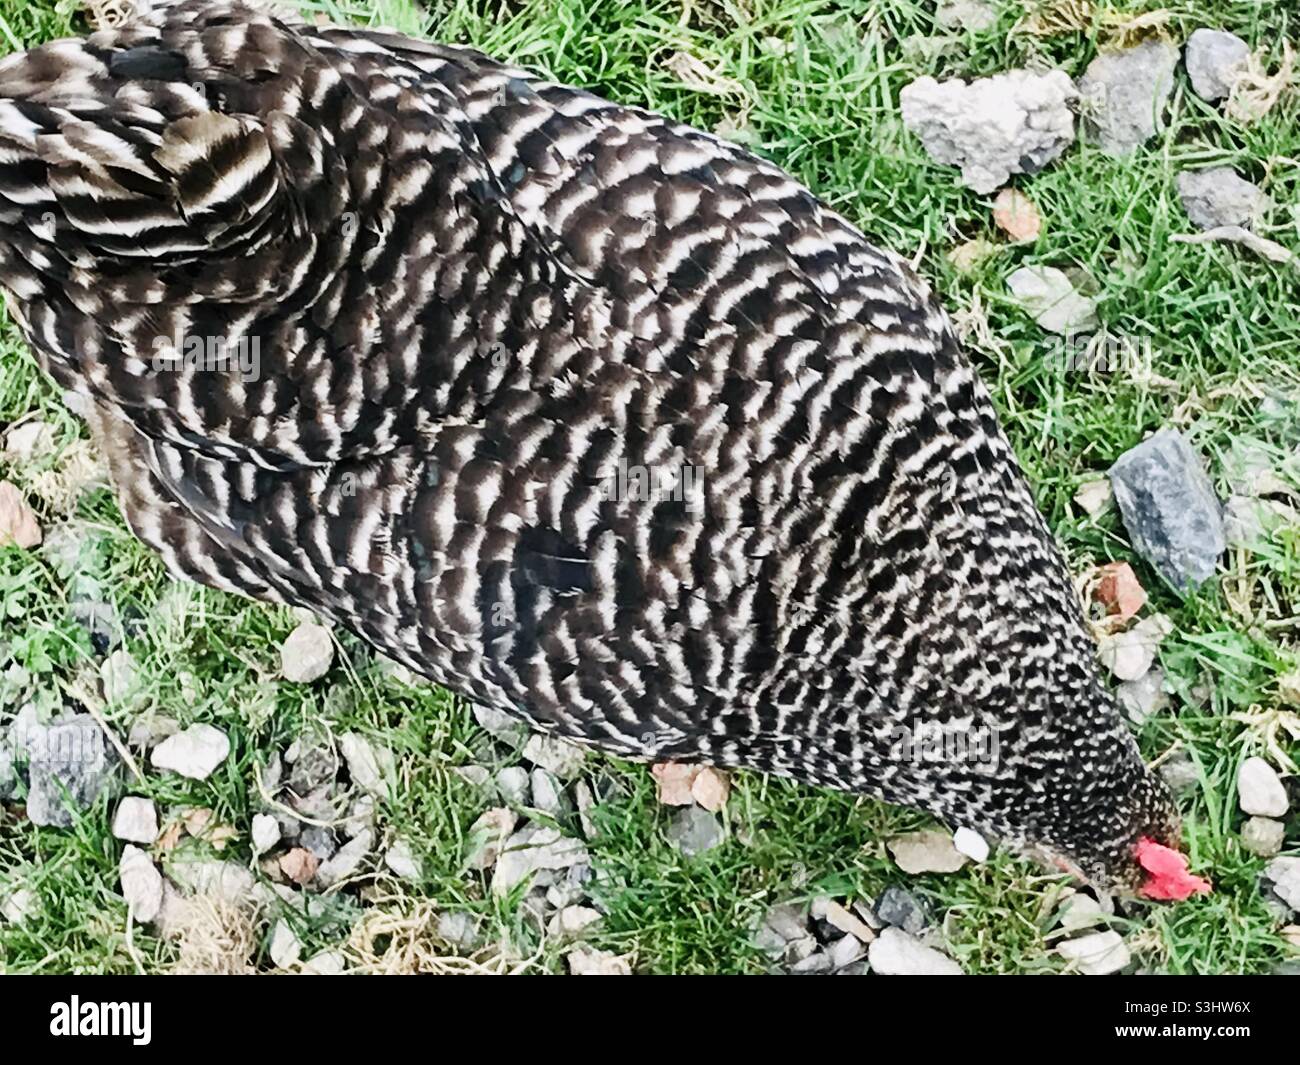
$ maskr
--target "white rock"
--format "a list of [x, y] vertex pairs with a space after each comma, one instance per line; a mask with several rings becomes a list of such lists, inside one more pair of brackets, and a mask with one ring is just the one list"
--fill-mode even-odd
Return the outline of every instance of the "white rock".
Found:
[[286, 969], [293, 967], [301, 958], [302, 943], [290, 925], [285, 920], [279, 919], [273, 929], [269, 949], [270, 957], [277, 968]]
[[498, 807], [484, 811], [471, 827], [469, 834], [470, 847], [468, 861], [469, 868], [483, 870], [492, 867], [496, 862], [502, 849], [513, 831], [517, 822], [517, 815], [508, 807]]
[[353, 782], [367, 792], [380, 798], [386, 798], [389, 793], [388, 781], [395, 775], [395, 758], [392, 751], [385, 747], [377, 747], [359, 733], [349, 732], [340, 736], [339, 744]]
[[590, 861], [587, 848], [580, 840], [562, 837], [556, 828], [531, 826], [514, 834], [506, 843], [497, 859], [492, 882], [492, 892], [499, 895], [507, 893], [527, 877], [540, 870], [559, 870]]
[[1239, 804], [1242, 811], [1251, 815], [1278, 819], [1286, 814], [1289, 805], [1286, 790], [1273, 767], [1261, 757], [1253, 756], [1245, 760], [1238, 769], [1237, 780]]
[[970, 829], [962, 827], [955, 831], [952, 841], [956, 850], [970, 858], [977, 863], [982, 863], [987, 860], [990, 852], [989, 844], [982, 836]]
[[136, 796], [127, 796], [120, 801], [113, 820], [112, 831], [113, 836], [121, 840], [150, 845], [156, 840], [158, 832], [158, 821], [156, 807], [152, 800]]
[[131, 844], [127, 844], [123, 850], [119, 866], [119, 874], [123, 895], [134, 919], [141, 923], [152, 923], [161, 911], [163, 899], [163, 877], [148, 854]]
[[1090, 895], [1077, 893], [1064, 900], [1059, 909], [1060, 926], [1064, 931], [1075, 932], [1104, 923], [1106, 916], [1099, 902]]
[[1016, 302], [1046, 331], [1065, 336], [1090, 332], [1097, 328], [1099, 322], [1095, 300], [1079, 293], [1066, 273], [1054, 267], [1033, 265], [1019, 268], [1008, 276], [1006, 283]]
[[585, 761], [585, 751], [580, 747], [561, 738], [536, 734], [530, 737], [523, 751], [524, 757], [552, 773], [562, 781], [570, 780], [578, 775]]
[[281, 828], [277, 818], [268, 814], [261, 813], [254, 815], [252, 820], [251, 833], [254, 855], [259, 856], [271, 850], [281, 839]]
[[481, 938], [478, 931], [478, 920], [473, 914], [462, 911], [440, 913], [437, 925], [437, 934], [438, 938], [464, 952], [470, 952], [477, 948]]
[[919, 137], [928, 154], [937, 162], [962, 167], [961, 183], [980, 193], [990, 193], [1007, 182], [1012, 174], [1036, 172], [1060, 155], [1074, 140], [1074, 114], [1070, 106], [1077, 93], [1067, 74], [1059, 70], [1040, 75], [1020, 69], [967, 83], [958, 78], [940, 83], [931, 77], [923, 77], [902, 88], [900, 100], [904, 125]]
[[316, 622], [307, 622], [298, 625], [290, 634], [281, 648], [281, 672], [286, 680], [299, 683], [309, 683], [325, 675], [332, 663], [334, 654], [334, 644], [328, 629]]
[[1126, 944], [1117, 932], [1107, 930], [1064, 941], [1056, 947], [1057, 952], [1080, 972], [1086, 975], [1105, 975], [1117, 972], [1129, 964], [1131, 957]]
[[153, 749], [150, 755], [151, 764], [157, 769], [173, 771], [190, 779], [205, 780], [230, 754], [230, 743], [225, 733], [209, 724], [198, 723], [164, 740]]
[[869, 946], [868, 954], [871, 971], [881, 975], [963, 975], [960, 966], [952, 959], [898, 928], [889, 927], [882, 930]]
[[850, 933], [845, 935], [830, 945], [826, 950], [832, 969], [838, 969], [857, 961], [867, 954], [867, 948], [857, 937]]
[[476, 704], [471, 708], [476, 721], [483, 729], [500, 742], [512, 747], [516, 747], [523, 742], [528, 733], [527, 724], [497, 708]]
[[997, 22], [997, 9], [987, 0], [938, 0], [935, 16], [936, 25], [949, 29], [964, 29], [974, 31], [982, 31], [992, 28]]
[[565, 804], [563, 792], [554, 774], [540, 767], [534, 769], [530, 776], [532, 806], [535, 810], [553, 817], [558, 817], [562, 812]]
[[626, 958], [604, 951], [579, 948], [566, 955], [565, 959], [572, 975], [631, 975], [631, 966]]
[[398, 839], [389, 847], [384, 856], [384, 861], [386, 865], [394, 874], [403, 879], [412, 880], [419, 880], [421, 873], [420, 866], [411, 849], [409, 843], [402, 839]]
[[1202, 28], [1193, 32], [1187, 42], [1184, 55], [1184, 61], [1194, 92], [1207, 102], [1215, 102], [1228, 96], [1238, 76], [1247, 69], [1251, 50], [1245, 41], [1233, 34], [1218, 30]]
[[530, 785], [529, 776], [526, 770], [519, 766], [508, 766], [499, 771], [496, 778], [496, 783], [498, 791], [505, 800], [511, 803], [522, 806], [527, 805], [529, 801]]
[[1164, 689], [1165, 671], [1155, 666], [1135, 679], [1126, 681], [1117, 686], [1116, 695], [1132, 721], [1140, 726], [1151, 716], [1169, 707], [1171, 703], [1169, 695]]
[[1090, 516], [1097, 516], [1108, 506], [1112, 498], [1112, 491], [1109, 479], [1103, 478], [1082, 483], [1073, 497], [1075, 502]]

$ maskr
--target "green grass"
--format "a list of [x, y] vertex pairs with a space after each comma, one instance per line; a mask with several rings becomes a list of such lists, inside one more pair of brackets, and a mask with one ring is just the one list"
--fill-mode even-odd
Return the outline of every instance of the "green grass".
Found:
[[[1258, 887], [1262, 862], [1240, 848], [1234, 779], [1240, 759], [1263, 749], [1263, 730], [1233, 717], [1278, 707], [1277, 674], [1295, 666], [1300, 592], [1300, 528], [1283, 529], [1253, 553], [1231, 553], [1224, 584], [1183, 601], [1134, 557], [1114, 511], [1089, 520], [1069, 500], [1153, 428], [1176, 423], [1201, 448], [1225, 497], [1234, 450], [1252, 440], [1273, 455], [1279, 475], [1296, 484], [1298, 420], [1262, 398], [1300, 401], [1298, 272], [1225, 246], [1171, 244], [1170, 235], [1191, 230], [1173, 187], [1179, 169], [1224, 161], [1263, 186], [1278, 204], [1264, 235], [1300, 248], [1300, 94], [1293, 87], [1264, 119], [1242, 127], [1194, 97], [1181, 70], [1166, 129], [1128, 161], [1117, 162], [1080, 143], [1040, 175], [1015, 182], [1037, 202], [1046, 225], [1033, 246], [999, 243], [987, 198], [958, 187], [954, 170], [931, 163], [900, 126], [898, 91], [918, 75], [978, 77], [1016, 66], [1052, 64], [1079, 75], [1105, 37], [1105, 13], [1154, 11], [1159, 4], [1102, 2], [1091, 26], [1045, 38], [1023, 30], [1024, 4], [1003, 0], [994, 29], [954, 36], [943, 54], [927, 59], [905, 39], [934, 32], [931, 3], [907, 0], [532, 0], [458, 0], [421, 10], [404, 0], [304, 3], [304, 9], [467, 43], [571, 83], [729, 135], [784, 166], [878, 242], [918, 261], [952, 311], [988, 316], [969, 343], [1042, 506], [1077, 571], [1098, 560], [1129, 559], [1177, 629], [1161, 656], [1176, 691], [1174, 706], [1144, 725], [1139, 738], [1149, 757], [1185, 749], [1203, 774], [1183, 803], [1195, 866], [1213, 871], [1217, 892], [1179, 907], [1130, 906], [1117, 922], [1143, 968], [1184, 973], [1268, 971], [1288, 954]], [[234, 751], [210, 781], [194, 783], [152, 773], [134, 790], [164, 807], [207, 806], [241, 833], [223, 855], [251, 863], [248, 830], [257, 802], [253, 771], [303, 733], [359, 731], [388, 743], [399, 755], [399, 797], [381, 807], [380, 832], [402, 831], [424, 862], [423, 878], [388, 900], [350, 894], [294, 921], [309, 954], [345, 941], [348, 927], [372, 907], [470, 909], [527, 955], [537, 943], [516, 899], [493, 903], [482, 874], [466, 869], [467, 831], [486, 803], [454, 770], [493, 753], [463, 702], [386, 676], [363, 646], [348, 637], [328, 678], [307, 687], [276, 681], [277, 648], [294, 624], [292, 614], [178, 583], [128, 534], [107, 491], [82, 496], [74, 516], [94, 532], [76, 565], [58, 568], [44, 551], [0, 550], [0, 721], [17, 707], [20, 665], [51, 707], [97, 667], [94, 647], [68, 613], [69, 598], [89, 587], [116, 603], [143, 683], [136, 702], [104, 711], [119, 735], [147, 708], [228, 730]], [[946, 877], [904, 878], [890, 861], [883, 839], [927, 822], [919, 813], [740, 773], [727, 812], [728, 842], [700, 859], [683, 859], [664, 838], [667, 819], [645, 768], [593, 757], [586, 774], [607, 789], [592, 850], [608, 915], [593, 945], [631, 955], [638, 969], [663, 972], [762, 971], [749, 932], [769, 905], [824, 893], [862, 898], [902, 881], [926, 898], [961, 964], [971, 972], [1059, 971], [1048, 937], [1056, 879], [1009, 855]], [[0, 923], [0, 968], [13, 972], [165, 970], [176, 948], [136, 927], [129, 943], [107, 796], [70, 830], [35, 829], [11, 807], [0, 808], [0, 896], [21, 881], [37, 894], [35, 913], [23, 926]], [[1079, 269], [1095, 282], [1106, 328], [1150, 341], [1154, 377], [1067, 373], [1058, 349], [1006, 299], [1005, 275], [1027, 262]], [[1169, 32], [1180, 40], [1201, 24], [1236, 31], [1276, 62], [1299, 22], [1284, 4], [1210, 0], [1170, 8]], [[0, 424], [39, 411], [65, 449], [84, 434], [7, 325], [0, 337]], [[0, 0], [0, 39], [31, 45], [84, 28], [69, 2]], [[714, 95], [684, 87], [667, 63], [680, 50], [714, 68], [724, 91]], [[958, 273], [945, 253], [974, 236], [998, 241], [998, 251], [970, 274]], [[534, 964], [562, 972], [561, 948], [546, 941]], [[0, 463], [0, 474], [26, 488], [38, 471]], [[42, 508], [47, 535], [65, 516]]]

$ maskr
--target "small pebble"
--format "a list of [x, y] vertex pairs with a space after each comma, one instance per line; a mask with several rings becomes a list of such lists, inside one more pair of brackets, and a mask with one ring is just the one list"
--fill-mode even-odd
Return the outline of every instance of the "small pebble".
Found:
[[558, 818], [566, 807], [565, 796], [555, 775], [548, 770], [538, 767], [533, 770], [529, 778], [533, 809], [554, 818]]
[[1058, 335], [1069, 336], [1094, 331], [1099, 323], [1096, 301], [1078, 292], [1067, 274], [1055, 267], [1032, 265], [1019, 268], [1007, 277], [1006, 284], [1014, 299], [1044, 330]]
[[153, 749], [150, 755], [151, 764], [158, 769], [172, 771], [190, 779], [205, 780], [230, 754], [230, 743], [225, 733], [211, 725], [204, 723], [198, 723], [164, 740]]
[[954, 848], [977, 863], [982, 863], [988, 859], [990, 851], [989, 844], [982, 836], [968, 828], [958, 828], [952, 838]]
[[297, 683], [309, 683], [318, 679], [328, 672], [334, 658], [334, 644], [328, 629], [315, 622], [305, 622], [297, 626], [290, 634], [281, 647], [281, 672], [286, 680]]
[[898, 927], [911, 934], [919, 934], [926, 926], [928, 919], [926, 906], [911, 892], [892, 884], [884, 890], [876, 903], [875, 912], [878, 918], [887, 925]]
[[364, 830], [338, 850], [334, 855], [320, 865], [315, 878], [317, 883], [324, 887], [329, 887], [356, 874], [360, 869], [373, 846], [373, 833], [369, 830]]
[[1261, 757], [1253, 756], [1244, 761], [1239, 768], [1237, 778], [1239, 806], [1246, 814], [1270, 818], [1278, 818], [1285, 815], [1289, 806], [1286, 790], [1273, 767]]
[[358, 733], [348, 732], [340, 736], [339, 745], [353, 783], [367, 792], [380, 798], [388, 797], [388, 782], [395, 774], [395, 759], [392, 751], [383, 747], [378, 747]]
[[144, 924], [152, 923], [159, 915], [163, 900], [163, 877], [147, 853], [131, 844], [127, 844], [123, 850], [119, 866], [119, 875], [123, 894], [134, 920]]
[[528, 805], [530, 796], [530, 781], [528, 772], [520, 766], [509, 766], [499, 771], [496, 777], [496, 785], [503, 799], [515, 805], [524, 806]]
[[701, 807], [691, 806], [677, 811], [671, 819], [666, 835], [670, 843], [687, 857], [693, 857], [704, 853], [720, 845], [725, 840], [725, 833], [717, 817]]
[[1212, 103], [1228, 97], [1239, 75], [1248, 67], [1250, 52], [1248, 44], [1236, 35], [1220, 30], [1201, 28], [1193, 32], [1186, 43], [1184, 61], [1193, 89], [1202, 99]]
[[385, 865], [396, 875], [403, 879], [414, 881], [419, 879], [421, 874], [420, 866], [406, 840], [397, 839], [385, 853], [384, 858]]
[[158, 821], [156, 807], [152, 800], [136, 796], [127, 796], [120, 801], [113, 820], [112, 833], [117, 839], [151, 846], [158, 834]]
[[251, 833], [254, 855], [259, 856], [271, 850], [281, 839], [281, 826], [275, 817], [267, 814], [260, 813], [255, 815], [252, 820]]
[[1107, 930], [1064, 941], [1057, 945], [1056, 951], [1078, 971], [1086, 975], [1106, 975], [1120, 971], [1131, 962], [1131, 955], [1121, 936], [1115, 931]]
[[277, 968], [286, 969], [293, 967], [301, 958], [302, 943], [290, 925], [285, 920], [279, 919], [273, 929], [269, 949], [271, 960]]
[[955, 847], [952, 838], [945, 832], [934, 830], [924, 830], [903, 835], [887, 841], [887, 846], [899, 868], [905, 872], [914, 875], [929, 873], [950, 873], [961, 869], [969, 859]]
[[536, 765], [549, 771], [561, 780], [566, 782], [577, 776], [585, 761], [585, 751], [580, 747], [564, 739], [557, 737], [535, 734], [529, 738], [523, 750], [523, 756]]
[[439, 939], [464, 952], [470, 952], [476, 949], [481, 941], [478, 930], [478, 920], [473, 914], [461, 911], [440, 913], [437, 924], [437, 935]]
[[869, 946], [868, 953], [871, 970], [879, 975], [961, 975], [962, 971], [959, 965], [952, 959], [898, 928], [892, 927], [883, 930]]
[[301, 972], [306, 975], [340, 975], [344, 973], [346, 968], [346, 958], [339, 951], [326, 950], [314, 956], [302, 965]]
[[1285, 827], [1283, 823], [1272, 819], [1256, 816], [1250, 818], [1243, 824], [1241, 832], [1242, 846], [1251, 853], [1261, 857], [1273, 857], [1279, 853], [1283, 845], [1285, 834]]

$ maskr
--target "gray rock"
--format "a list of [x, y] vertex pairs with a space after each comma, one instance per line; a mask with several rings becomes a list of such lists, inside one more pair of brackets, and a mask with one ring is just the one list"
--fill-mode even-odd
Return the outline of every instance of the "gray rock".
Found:
[[259, 856], [271, 850], [280, 840], [282, 835], [280, 824], [275, 817], [264, 813], [259, 813], [252, 818], [251, 835], [254, 855]]
[[896, 885], [890, 885], [882, 893], [876, 904], [875, 913], [878, 918], [887, 925], [900, 928], [913, 935], [919, 934], [928, 924], [928, 911], [924, 903], [909, 891]]
[[529, 826], [510, 836], [497, 858], [492, 883], [493, 894], [506, 894], [528, 877], [538, 871], [567, 869], [577, 864], [590, 862], [586, 846], [579, 840], [561, 836], [558, 830], [550, 827]]
[[1264, 876], [1274, 884], [1273, 888], [1278, 897], [1294, 911], [1300, 911], [1300, 857], [1275, 857], [1264, 870]]
[[872, 972], [882, 975], [963, 975], [960, 966], [952, 959], [898, 928], [891, 927], [883, 930], [868, 948], [869, 961]]
[[795, 975], [812, 975], [829, 973], [833, 967], [832, 961], [825, 952], [818, 951], [800, 960], [790, 967], [789, 972]]
[[1140, 677], [1120, 683], [1116, 689], [1116, 694], [1121, 704], [1134, 724], [1141, 725], [1151, 716], [1171, 706], [1170, 696], [1164, 689], [1164, 671], [1158, 667], [1147, 670]]
[[414, 881], [419, 879], [421, 874], [420, 866], [409, 845], [405, 840], [397, 839], [385, 853], [384, 858], [385, 865], [396, 875], [401, 878]]
[[1200, 783], [1200, 773], [1194, 760], [1185, 752], [1179, 752], [1163, 762], [1159, 768], [1160, 775], [1175, 795], [1183, 795], [1194, 789]]
[[229, 740], [224, 732], [207, 723], [198, 723], [164, 740], [153, 749], [150, 755], [151, 764], [158, 769], [169, 770], [191, 779], [204, 780], [223, 762], [230, 752]]
[[16, 794], [18, 782], [18, 774], [14, 764], [14, 758], [12, 750], [5, 737], [0, 736], [0, 801], [11, 799]]
[[373, 833], [369, 830], [364, 830], [340, 848], [332, 857], [322, 863], [316, 873], [316, 881], [323, 889], [357, 874], [373, 847]]
[[18, 926], [26, 924], [39, 914], [41, 908], [39, 896], [29, 888], [21, 887], [7, 895], [0, 896], [0, 915], [9, 923]]
[[111, 705], [126, 701], [136, 694], [139, 688], [138, 668], [131, 654], [124, 649], [119, 648], [108, 655], [100, 667], [101, 683], [105, 700]]
[[1071, 336], [1096, 330], [1099, 324], [1096, 301], [1076, 290], [1068, 275], [1055, 267], [1033, 265], [1019, 268], [1007, 277], [1007, 285], [1015, 301], [1046, 331], [1063, 336]]
[[1250, 817], [1242, 827], [1241, 834], [1242, 846], [1249, 852], [1261, 857], [1272, 857], [1277, 855], [1282, 847], [1285, 835], [1285, 827], [1282, 822], [1262, 817]]
[[347, 963], [346, 957], [339, 951], [326, 950], [315, 955], [302, 965], [301, 972], [306, 975], [340, 975], [345, 971]]
[[1183, 59], [1194, 91], [1207, 102], [1216, 102], [1228, 96], [1238, 75], [1247, 68], [1250, 52], [1248, 44], [1238, 36], [1224, 31], [1202, 28], [1193, 32], [1187, 42]]
[[107, 783], [117, 761], [107, 745], [102, 731], [92, 715], [80, 714], [46, 726], [36, 724], [26, 729], [29, 783], [26, 807], [28, 816], [35, 825], [69, 828], [74, 822], [73, 810], [84, 810], [93, 804]]
[[503, 799], [512, 804], [523, 806], [528, 804], [530, 796], [530, 783], [528, 771], [519, 766], [508, 766], [499, 771], [496, 777], [497, 788]]
[[163, 899], [163, 877], [148, 854], [131, 844], [127, 844], [123, 850], [119, 866], [119, 876], [124, 897], [135, 921], [146, 924], [154, 922], [162, 909]]
[[158, 836], [158, 819], [155, 805], [151, 799], [135, 796], [127, 796], [120, 801], [115, 814], [112, 826], [112, 835], [118, 839], [150, 846]]
[[309, 683], [325, 675], [332, 664], [334, 653], [334, 644], [329, 630], [320, 624], [309, 622], [297, 625], [281, 647], [281, 672], [286, 680], [299, 683]]
[[359, 733], [349, 732], [339, 737], [339, 745], [349, 770], [353, 783], [367, 792], [381, 798], [388, 797], [388, 781], [395, 776], [395, 759], [392, 751], [385, 747], [377, 747]]
[[1007, 182], [1012, 174], [1036, 172], [1058, 157], [1074, 140], [1074, 115], [1070, 105], [1077, 93], [1068, 76], [1059, 70], [1040, 75], [1020, 69], [967, 83], [958, 78], [940, 83], [931, 77], [923, 77], [903, 88], [900, 94], [903, 122], [920, 140], [933, 160], [962, 167], [961, 183], [978, 192], [988, 194]]
[[567, 806], [564, 794], [556, 777], [549, 771], [539, 767], [534, 769], [530, 776], [532, 808], [557, 819]]
[[843, 936], [828, 947], [826, 953], [832, 968], [838, 970], [855, 962], [866, 956], [867, 948], [859, 938], [850, 933]]
[[1254, 816], [1276, 818], [1286, 815], [1289, 803], [1287, 793], [1277, 773], [1269, 763], [1258, 756], [1245, 759], [1238, 769], [1237, 782], [1239, 805], [1243, 812]]
[[332, 829], [323, 826], [307, 824], [303, 827], [299, 837], [299, 845], [308, 850], [321, 862], [325, 862], [331, 859], [338, 851], [338, 844], [336, 836]]
[[1221, 506], [1199, 455], [1179, 432], [1165, 428], [1122, 455], [1108, 471], [1117, 503], [1135, 549], [1173, 586], [1183, 591], [1211, 578], [1226, 547]]
[[472, 952], [481, 944], [481, 937], [478, 929], [479, 921], [473, 914], [461, 911], [440, 913], [437, 924], [437, 935], [439, 939], [464, 952]]
[[681, 809], [673, 814], [665, 836], [684, 856], [693, 857], [719, 846], [725, 840], [725, 831], [716, 816], [700, 807], [694, 806]]
[[1222, 166], [1196, 170], [1181, 171], [1176, 178], [1177, 188], [1184, 209], [1193, 223], [1205, 230], [1223, 226], [1249, 226], [1267, 211], [1271, 201], [1258, 187], [1238, 175], [1231, 167]]
[[1179, 51], [1173, 44], [1159, 40], [1150, 40], [1124, 51], [1098, 54], [1089, 65], [1079, 83], [1079, 94], [1084, 116], [1084, 131], [1107, 154], [1117, 158], [1126, 156], [1154, 135], [1172, 90]]

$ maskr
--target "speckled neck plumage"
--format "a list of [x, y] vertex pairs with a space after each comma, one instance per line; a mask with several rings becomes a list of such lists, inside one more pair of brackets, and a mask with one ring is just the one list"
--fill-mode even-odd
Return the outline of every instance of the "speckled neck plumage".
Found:
[[[262, 599], [307, 605], [343, 623], [395, 658], [466, 696], [619, 754], [751, 767], [923, 807], [959, 824], [1064, 854], [1091, 876], [1125, 879], [1124, 854], [1141, 832], [1167, 837], [1172, 815], [1099, 681], [1072, 585], [979, 382], [924, 283], [774, 166], [714, 137], [457, 49], [387, 34], [313, 25], [235, 5], [184, 2], [84, 40], [58, 42], [0, 63], [0, 282], [45, 368], [65, 388], [91, 398], [130, 525], [178, 574]], [[980, 740], [996, 757], [925, 757], [900, 743], [929, 729]], [[257, 357], [223, 370], [172, 357], [193, 338]]]

